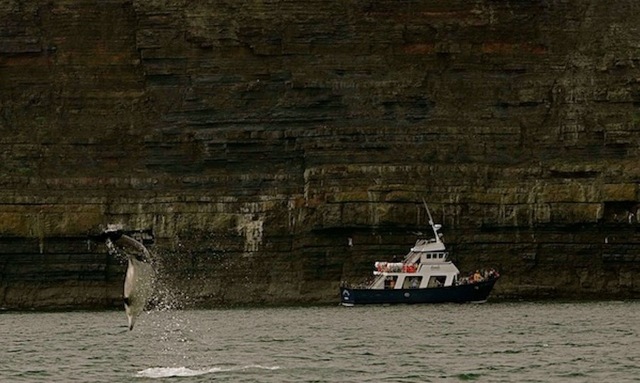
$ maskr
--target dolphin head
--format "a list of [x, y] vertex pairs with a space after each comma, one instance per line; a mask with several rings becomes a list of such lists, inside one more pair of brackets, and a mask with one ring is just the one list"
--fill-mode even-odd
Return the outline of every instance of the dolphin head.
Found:
[[132, 331], [135, 323], [135, 320], [136, 318], [132, 316], [128, 316], [129, 330], [130, 331]]
[[134, 315], [130, 306], [130, 301], [128, 297], [125, 297], [124, 300], [125, 311], [127, 316], [128, 322], [129, 332], [133, 329], [136, 319], [136, 315]]

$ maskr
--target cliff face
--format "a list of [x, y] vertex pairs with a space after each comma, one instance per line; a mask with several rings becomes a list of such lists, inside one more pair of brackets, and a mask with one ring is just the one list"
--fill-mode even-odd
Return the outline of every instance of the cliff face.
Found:
[[428, 202], [461, 269], [469, 270], [484, 265], [500, 268], [504, 276], [494, 294], [512, 297], [639, 297], [640, 245], [637, 219], [640, 129], [639, 10], [637, 2], [573, 1], [203, 1], [6, 1], [0, 4], [0, 170], [0, 307], [111, 305], [119, 301], [123, 266], [87, 237], [113, 222], [131, 230], [152, 230], [167, 289], [179, 293], [178, 299], [195, 303], [336, 301], [339, 280], [365, 277], [372, 261], [405, 252], [426, 223], [422, 197]]

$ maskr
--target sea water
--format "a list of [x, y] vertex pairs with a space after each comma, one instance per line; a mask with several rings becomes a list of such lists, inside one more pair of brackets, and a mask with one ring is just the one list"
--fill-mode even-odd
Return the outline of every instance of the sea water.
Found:
[[128, 331], [124, 311], [91, 312], [21, 313], [0, 313], [0, 381], [5, 382], [418, 382], [618, 382], [640, 381], [640, 302], [551, 303], [503, 303], [352, 307], [251, 308], [210, 310], [154, 311], [142, 314], [133, 331]]

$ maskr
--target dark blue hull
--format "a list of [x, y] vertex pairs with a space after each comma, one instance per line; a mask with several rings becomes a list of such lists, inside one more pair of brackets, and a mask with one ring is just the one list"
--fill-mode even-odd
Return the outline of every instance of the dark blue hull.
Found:
[[477, 302], [482, 302], [486, 301], [498, 278], [493, 278], [489, 280], [477, 283], [445, 287], [414, 289], [356, 289], [345, 287], [341, 287], [341, 303], [348, 306], [366, 304], [396, 304], [400, 303], [411, 304], [434, 303], [445, 303], [450, 302], [454, 303]]

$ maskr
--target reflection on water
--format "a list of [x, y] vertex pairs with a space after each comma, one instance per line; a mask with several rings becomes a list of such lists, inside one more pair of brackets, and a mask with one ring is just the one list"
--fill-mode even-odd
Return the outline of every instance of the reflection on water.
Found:
[[360, 307], [252, 308], [197, 311], [158, 311], [142, 314], [135, 330], [128, 332], [123, 312], [0, 313], [0, 335], [3, 339], [1, 381], [70, 381], [117, 382], [176, 379], [181, 382], [228, 381], [294, 382], [304, 381], [349, 382], [504, 381], [556, 382], [575, 381], [634, 381], [640, 372], [639, 302], [594, 302], [590, 303], [492, 303], [480, 305], [382, 306]]

